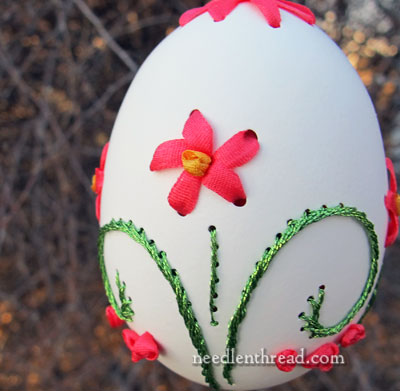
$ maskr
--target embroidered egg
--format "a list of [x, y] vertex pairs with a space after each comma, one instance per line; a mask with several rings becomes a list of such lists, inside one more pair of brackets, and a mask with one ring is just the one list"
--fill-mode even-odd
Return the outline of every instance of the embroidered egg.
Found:
[[181, 25], [156, 48], [138, 72], [124, 100], [94, 182], [97, 210], [100, 219], [99, 258], [107, 295], [112, 306], [107, 311], [111, 324], [117, 326], [127, 320], [123, 336], [134, 362], [144, 359], [158, 360], [182, 376], [213, 388], [248, 390], [277, 385], [298, 377], [311, 368], [330, 370], [341, 349], [365, 337], [365, 330], [359, 322], [367, 310], [374, 295], [385, 247], [395, 240], [398, 227], [398, 197], [393, 168], [388, 160], [392, 175], [389, 188], [382, 140], [375, 112], [365, 88], [343, 53], [314, 23], [314, 17], [307, 8], [285, 0], [259, 0], [247, 1], [215, 0], [204, 7], [189, 11], [182, 16]]

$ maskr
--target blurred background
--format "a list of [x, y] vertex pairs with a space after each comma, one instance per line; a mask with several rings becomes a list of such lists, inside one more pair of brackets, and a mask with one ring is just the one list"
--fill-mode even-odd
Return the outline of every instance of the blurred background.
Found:
[[[92, 175], [98, 164], [101, 148], [108, 140], [119, 106], [138, 67], [154, 47], [177, 26], [179, 15], [189, 8], [205, 4], [196, 0], [1, 0], [0, 5], [0, 330], [0, 391], [135, 391], [207, 390], [177, 376], [158, 363], [143, 362], [133, 365], [119, 331], [110, 330], [103, 310], [107, 304], [97, 260], [96, 244], [98, 227], [94, 211], [94, 195], [90, 189]], [[305, 4], [316, 13], [318, 23], [342, 48], [368, 88], [377, 110], [387, 152], [400, 173], [400, 67], [400, 0], [306, 0]], [[314, 371], [284, 386], [276, 387], [272, 391], [329, 390], [400, 391], [400, 245], [396, 244], [387, 250], [379, 294], [375, 306], [365, 319], [368, 339], [345, 351], [347, 365], [325, 373]]]

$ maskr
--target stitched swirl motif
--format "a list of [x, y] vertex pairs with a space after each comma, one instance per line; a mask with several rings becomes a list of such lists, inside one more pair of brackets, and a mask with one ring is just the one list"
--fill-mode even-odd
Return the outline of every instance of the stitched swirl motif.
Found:
[[[319, 320], [319, 316], [325, 293], [325, 286], [320, 286], [317, 301], [312, 296], [308, 301], [311, 306], [311, 314], [302, 313], [298, 316], [304, 321], [303, 331], [309, 332], [311, 338], [320, 338], [337, 334], [344, 329], [364, 306], [373, 290], [378, 270], [379, 249], [377, 236], [374, 229], [374, 225], [368, 219], [365, 213], [359, 211], [355, 208], [341, 205], [333, 207], [323, 207], [317, 210], [306, 210], [298, 220], [289, 220], [287, 227], [282, 233], [277, 235], [274, 244], [265, 251], [257, 263], [253, 272], [249, 277], [243, 290], [238, 304], [228, 326], [226, 348], [231, 350], [236, 348], [238, 341], [238, 332], [241, 324], [245, 317], [248, 304], [252, 294], [260, 280], [265, 274], [272, 260], [283, 246], [299, 232], [311, 224], [315, 223], [332, 216], [349, 217], [361, 224], [367, 236], [370, 248], [370, 265], [368, 277], [360, 296], [343, 319], [330, 326], [322, 325]], [[110, 303], [121, 318], [127, 320], [132, 320], [133, 312], [130, 306], [132, 302], [125, 298], [125, 286], [119, 282], [119, 274], [117, 273], [117, 284], [120, 294], [120, 306], [113, 294], [104, 263], [104, 241], [106, 233], [112, 231], [119, 231], [125, 233], [136, 242], [145, 248], [174, 291], [178, 307], [187, 329], [193, 345], [201, 357], [209, 355], [207, 346], [203, 333], [194, 313], [190, 300], [177, 271], [172, 269], [164, 251], [159, 251], [154, 241], [148, 239], [143, 229], [137, 229], [132, 222], [118, 221], [113, 220], [101, 228], [98, 241], [99, 260], [106, 292]], [[215, 269], [217, 265], [217, 253], [216, 230], [215, 226], [210, 226], [212, 255], [211, 260], [211, 278], [210, 291], [215, 299], [215, 284], [218, 280]], [[202, 373], [210, 387], [218, 390], [219, 386], [214, 377], [212, 365], [202, 361]], [[223, 369], [223, 375], [229, 384], [233, 384], [232, 372], [234, 365], [226, 362]], [[210, 299], [210, 309], [212, 310], [213, 303]], [[370, 308], [366, 306], [366, 311]], [[212, 321], [216, 321], [212, 316]]]

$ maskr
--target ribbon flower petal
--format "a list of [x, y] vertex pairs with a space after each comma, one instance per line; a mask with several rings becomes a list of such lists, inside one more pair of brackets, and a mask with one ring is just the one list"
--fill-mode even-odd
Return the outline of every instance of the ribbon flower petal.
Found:
[[296, 358], [298, 354], [295, 350], [291, 349], [287, 349], [280, 352], [276, 355], [275, 362], [277, 368], [282, 371], [286, 372], [290, 372], [295, 368], [296, 364]]
[[398, 191], [396, 177], [392, 161], [388, 158], [386, 158], [386, 163], [388, 171], [389, 171], [390, 179], [389, 189], [387, 194], [385, 197], [385, 205], [387, 209], [389, 217], [389, 221], [388, 226], [385, 244], [385, 248], [391, 246], [395, 241], [398, 235], [399, 229], [400, 202], [400, 195], [396, 192]]
[[323, 345], [318, 348], [313, 352], [307, 356], [303, 365], [304, 368], [317, 368], [325, 372], [331, 370], [333, 366], [332, 357], [339, 355], [339, 348], [337, 344], [331, 342]]
[[153, 361], [157, 359], [159, 354], [159, 349], [157, 344], [153, 337], [150, 333], [146, 332], [140, 336], [134, 331], [130, 329], [124, 329], [122, 333], [125, 343], [128, 348], [132, 354], [132, 361], [136, 363], [137, 362], [143, 359], [146, 359], [150, 361]]
[[109, 143], [106, 143], [102, 150], [100, 161], [100, 166], [95, 169], [95, 174], [92, 178], [92, 191], [97, 194], [96, 201], [96, 216], [99, 222], [100, 220], [101, 195], [103, 186], [104, 178], [104, 172], [107, 155], [108, 151]]
[[219, 22], [225, 19], [236, 7], [239, 3], [248, 2], [254, 4], [262, 13], [270, 26], [274, 28], [280, 27], [281, 17], [279, 9], [282, 9], [300, 18], [311, 25], [315, 24], [316, 19], [313, 13], [305, 6], [286, 0], [212, 0], [204, 6], [186, 11], [181, 17], [179, 22], [182, 27], [197, 17], [207, 12], [209, 13], [215, 22]]
[[347, 347], [352, 345], [365, 338], [366, 335], [364, 326], [360, 324], [351, 324], [346, 330], [342, 337], [341, 338], [340, 343], [342, 347]]
[[168, 202], [180, 215], [184, 216], [192, 212], [196, 206], [202, 184], [236, 206], [243, 206], [246, 202], [246, 195], [239, 177], [232, 169], [243, 165], [252, 160], [259, 150], [259, 145], [256, 133], [251, 130], [238, 132], [213, 153], [213, 129], [198, 109], [194, 110], [190, 115], [184, 126], [181, 139], [167, 141], [158, 146], [153, 156], [150, 166], [150, 171], [158, 171], [163, 169], [180, 167], [184, 170], [171, 190], [168, 197]]
[[106, 316], [111, 328], [117, 328], [121, 326], [125, 323], [125, 321], [119, 318], [112, 306], [107, 306], [106, 309]]

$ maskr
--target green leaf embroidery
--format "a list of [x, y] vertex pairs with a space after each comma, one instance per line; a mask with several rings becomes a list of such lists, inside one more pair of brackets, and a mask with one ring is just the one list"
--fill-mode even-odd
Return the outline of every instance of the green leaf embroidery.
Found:
[[126, 319], [133, 319], [134, 313], [134, 312], [131, 307], [132, 301], [131, 299], [126, 297], [125, 293], [126, 287], [125, 283], [121, 283], [119, 275], [119, 273], [117, 270], [116, 277], [116, 284], [118, 288], [119, 292], [119, 296], [121, 304], [120, 311], [122, 317]]

